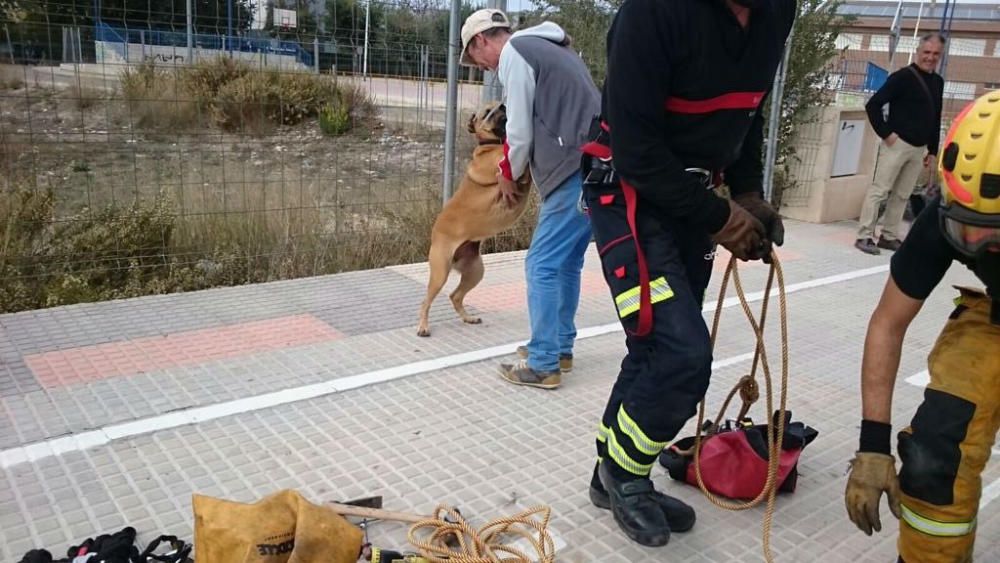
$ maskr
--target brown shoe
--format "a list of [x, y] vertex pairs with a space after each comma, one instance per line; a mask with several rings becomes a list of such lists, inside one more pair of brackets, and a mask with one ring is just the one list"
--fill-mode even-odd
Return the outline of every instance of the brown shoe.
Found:
[[545, 389], [557, 389], [561, 384], [561, 375], [559, 371], [555, 370], [548, 372], [542, 372], [536, 371], [527, 366], [525, 362], [519, 362], [516, 364], [500, 364], [500, 371], [501, 377], [513, 384], [535, 387]]
[[897, 251], [900, 247], [902, 243], [897, 239], [887, 239], [883, 237], [880, 237], [877, 243], [878, 248], [886, 249], [892, 251]]
[[854, 245], [856, 248], [868, 254], [874, 255], [878, 255], [881, 253], [879, 249], [873, 240], [869, 238], [870, 239], [857, 239]]
[[[559, 362], [560, 372], [564, 374], [571, 372], [573, 368], [573, 354], [559, 354]], [[516, 351], [518, 356], [523, 360], [527, 360], [529, 353], [526, 346], [518, 346]]]

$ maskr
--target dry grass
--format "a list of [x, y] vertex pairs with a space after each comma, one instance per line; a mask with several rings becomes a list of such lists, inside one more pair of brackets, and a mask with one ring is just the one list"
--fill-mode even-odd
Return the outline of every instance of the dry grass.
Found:
[[[441, 207], [436, 198], [422, 197], [374, 210], [364, 217], [332, 226], [329, 212], [315, 204], [319, 194], [304, 194], [303, 206], [276, 209], [267, 192], [254, 192], [237, 206], [208, 198], [193, 202], [199, 213], [180, 212], [175, 194], [164, 193], [152, 201], [138, 201], [128, 206], [110, 204], [100, 208], [83, 208], [71, 216], [57, 217], [52, 191], [21, 189], [0, 191], [0, 274], [5, 282], [0, 287], [0, 313], [77, 303], [304, 277], [425, 261], [431, 228]], [[484, 253], [527, 248], [537, 210], [536, 197], [516, 227], [485, 243]]]
[[24, 66], [5, 64], [0, 64], [0, 91], [14, 90], [18, 90], [22, 88], [26, 85], [26, 71]]
[[161, 69], [150, 63], [127, 68], [122, 72], [120, 80], [123, 95], [128, 105], [128, 121], [138, 128], [177, 132], [191, 129], [203, 122], [203, 114], [195, 100], [186, 94], [178, 81], [176, 71]]
[[140, 128], [162, 131], [177, 131], [216, 126], [226, 131], [262, 136], [271, 134], [277, 126], [292, 125], [317, 117], [325, 107], [343, 114], [345, 121], [344, 127], [336, 128], [337, 134], [343, 134], [353, 127], [370, 123], [377, 112], [371, 99], [358, 88], [340, 88], [332, 78], [307, 72], [267, 70], [255, 69], [246, 63], [222, 57], [216, 60], [202, 62], [191, 68], [170, 67], [165, 69], [150, 63], [124, 69], [121, 76], [123, 94], [129, 103], [133, 122]]
[[100, 103], [111, 99], [113, 95], [98, 89], [78, 84], [75, 84], [63, 93], [63, 97], [68, 98], [72, 100], [75, 108], [79, 110], [87, 110], [95, 107]]
[[[261, 131], [247, 131], [246, 117], [230, 132], [218, 127], [219, 93], [249, 75], [238, 66], [221, 63], [188, 69], [134, 68], [125, 75], [118, 94], [82, 89], [53, 90], [32, 86], [9, 97], [0, 124], [0, 312], [317, 275], [425, 261], [431, 227], [440, 209], [441, 131], [424, 126], [382, 127], [371, 99], [355, 87], [300, 75], [255, 73], [266, 86], [243, 92], [274, 91], [276, 80], [294, 85], [256, 107], [240, 108], [238, 116], [262, 116]], [[483, 244], [484, 253], [527, 248], [536, 211], [534, 202], [517, 227]], [[311, 108], [321, 103], [352, 130], [329, 137]], [[459, 141], [459, 175], [473, 143], [463, 134]], [[198, 97], [187, 90], [194, 85], [212, 94]]]

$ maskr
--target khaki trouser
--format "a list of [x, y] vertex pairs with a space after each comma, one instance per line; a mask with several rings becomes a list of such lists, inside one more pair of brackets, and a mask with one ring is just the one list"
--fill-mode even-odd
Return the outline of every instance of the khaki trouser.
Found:
[[981, 492], [981, 474], [989, 457], [1000, 423], [1000, 356], [997, 352], [1000, 341], [1000, 326], [990, 323], [991, 300], [977, 291], [960, 288], [962, 294], [956, 310], [942, 331], [928, 359], [930, 378], [923, 401], [908, 427], [899, 434], [901, 506], [902, 514], [898, 544], [899, 555], [907, 563], [956, 563], [972, 561], [977, 516]]
[[915, 147], [898, 138], [890, 148], [884, 141], [880, 143], [877, 167], [873, 183], [869, 189], [863, 204], [859, 221], [860, 227], [857, 235], [858, 239], [874, 239], [880, 205], [888, 199], [884, 216], [881, 236], [888, 240], [897, 240], [899, 227], [903, 217], [908, 199], [912, 192], [922, 168], [926, 147]]

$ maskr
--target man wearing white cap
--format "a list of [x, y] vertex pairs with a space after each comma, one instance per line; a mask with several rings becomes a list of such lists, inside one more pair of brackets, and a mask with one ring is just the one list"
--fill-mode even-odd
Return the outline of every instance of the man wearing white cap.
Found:
[[600, 111], [600, 95], [582, 59], [570, 48], [567, 33], [551, 21], [513, 33], [508, 17], [501, 10], [483, 9], [472, 14], [463, 25], [461, 64], [495, 71], [504, 89], [507, 120], [504, 153], [497, 176], [504, 200], [512, 203], [516, 197], [515, 181], [529, 169], [542, 200], [538, 220], [525, 264], [531, 336], [527, 346], [517, 349], [524, 361], [513, 364], [501, 364], [501, 375], [511, 383], [551, 389], [561, 385], [561, 373], [571, 370], [573, 345], [576, 335], [574, 319], [579, 300], [581, 271], [591, 235], [589, 220], [578, 207], [582, 190], [580, 147], [585, 144], [590, 123]]

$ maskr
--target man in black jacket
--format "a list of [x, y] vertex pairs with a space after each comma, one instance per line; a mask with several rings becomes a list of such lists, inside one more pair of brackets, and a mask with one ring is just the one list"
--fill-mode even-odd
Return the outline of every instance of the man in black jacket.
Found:
[[[718, 243], [743, 260], [769, 258], [771, 243], [782, 244], [783, 228], [780, 217], [762, 198], [762, 105], [772, 85], [797, 9], [795, 0], [625, 0], [608, 33], [608, 71], [602, 101], [602, 119], [593, 128], [593, 141], [584, 146], [584, 196], [606, 278], [627, 336], [627, 352], [602, 418], [597, 440], [598, 458], [589, 493], [594, 505], [611, 509], [616, 523], [634, 541], [652, 547], [666, 544], [672, 531], [686, 531], [695, 524], [694, 509], [655, 490], [648, 475], [659, 454], [692, 415], [707, 389], [713, 355], [701, 306]], [[723, 174], [733, 199], [721, 198], [714, 190]]]
[[[914, 189], [922, 167], [926, 168], [937, 157], [944, 81], [942, 77], [935, 72], [944, 46], [944, 38], [935, 32], [924, 36], [918, 46], [916, 62], [891, 74], [881, 88], [874, 94], [866, 105], [868, 116], [874, 130], [883, 141], [880, 145], [875, 177], [863, 204], [855, 246], [864, 253], [879, 254], [881, 248], [895, 251], [901, 245], [898, 231], [909, 198]], [[874, 239], [879, 210], [882, 203], [886, 204], [881, 234], [876, 244]], [[889, 107], [888, 121], [883, 117], [883, 108], [887, 103]]]

